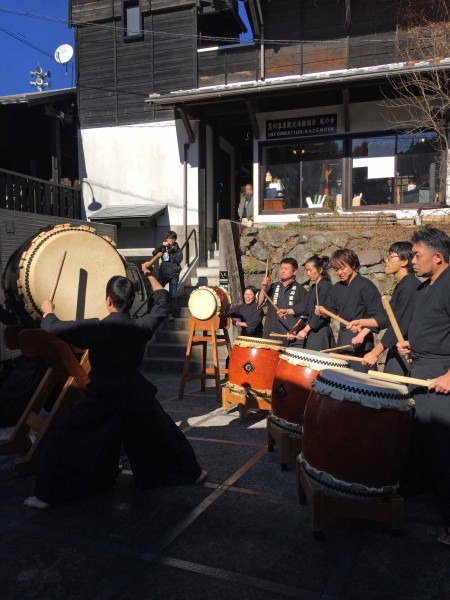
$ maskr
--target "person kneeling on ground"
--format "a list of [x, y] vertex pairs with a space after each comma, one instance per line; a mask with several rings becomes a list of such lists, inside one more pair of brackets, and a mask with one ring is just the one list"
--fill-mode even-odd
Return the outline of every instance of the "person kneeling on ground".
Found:
[[128, 315], [135, 296], [134, 284], [124, 276], [113, 276], [106, 286], [106, 305], [109, 315], [104, 319], [86, 319], [75, 321], [60, 321], [54, 314], [54, 305], [48, 300], [44, 301], [41, 308], [44, 316], [41, 328], [76, 346], [89, 349], [91, 369], [86, 394], [50, 428], [39, 460], [34, 495], [26, 499], [24, 505], [35, 508], [42, 508], [101, 492], [112, 487], [117, 477], [121, 443], [125, 447], [136, 484], [142, 489], [162, 486], [201, 483], [206, 479], [207, 473], [200, 468], [190, 444], [182, 432], [162, 408], [156, 398], [157, 388], [142, 375], [139, 370], [146, 344], [168, 313], [167, 293], [143, 264], [143, 269], [154, 291], [154, 304], [149, 314], [134, 320]]

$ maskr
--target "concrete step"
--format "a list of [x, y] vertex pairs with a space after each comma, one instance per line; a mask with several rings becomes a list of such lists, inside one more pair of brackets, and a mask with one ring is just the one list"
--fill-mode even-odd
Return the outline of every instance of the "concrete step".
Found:
[[214, 268], [218, 270], [219, 268], [219, 259], [218, 257], [216, 258], [207, 260], [207, 268]]
[[156, 332], [152, 339], [152, 343], [160, 344], [169, 344], [173, 343], [182, 345], [186, 349], [187, 344], [189, 337], [189, 330], [185, 329], [163, 329]]
[[217, 277], [219, 276], [219, 272], [218, 267], [199, 267], [196, 269], [196, 273], [197, 277], [207, 277], [208, 279], [211, 277]]
[[210, 276], [192, 277], [190, 278], [190, 282], [191, 286], [197, 287], [202, 286], [218, 286], [219, 284], [219, 277], [217, 272], [216, 271], [216, 276]]

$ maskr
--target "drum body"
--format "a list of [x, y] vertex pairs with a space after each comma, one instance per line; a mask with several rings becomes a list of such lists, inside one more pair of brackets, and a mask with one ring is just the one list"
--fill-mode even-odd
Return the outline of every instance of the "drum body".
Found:
[[281, 355], [275, 372], [272, 390], [272, 421], [279, 427], [295, 435], [301, 435], [301, 422], [307, 401], [312, 390], [311, 383], [317, 376], [320, 371], [327, 368], [349, 369], [349, 363], [342, 359], [332, 358], [323, 353], [316, 351], [291, 348], [287, 348]]
[[281, 342], [243, 336], [239, 336], [235, 341], [229, 358], [228, 375], [228, 386], [232, 393], [254, 395], [270, 400], [274, 375], [281, 353], [285, 347]]
[[323, 370], [312, 384], [314, 389], [305, 408], [302, 454], [300, 458], [308, 475], [333, 493], [359, 497], [375, 497], [396, 491], [402, 465], [406, 454], [411, 431], [413, 402], [405, 386], [374, 380], [365, 374], [352, 371]]
[[4, 276], [6, 301], [8, 308], [14, 312], [22, 324], [30, 327], [38, 326], [42, 316], [40, 308], [43, 301], [50, 296], [63, 252], [67, 252], [54, 298], [55, 314], [59, 319], [66, 320], [97, 317], [102, 318], [108, 315], [105, 303], [105, 291], [108, 280], [115, 275], [126, 276], [126, 263], [122, 256], [118, 253], [112, 240], [98, 235], [95, 229], [85, 226], [59, 225], [42, 230], [30, 238], [11, 255], [6, 266]]
[[231, 301], [229, 295], [223, 288], [215, 286], [201, 286], [193, 291], [190, 295], [188, 303], [189, 310], [193, 316], [200, 320], [207, 320], [217, 315], [221, 319], [227, 318], [231, 305]]

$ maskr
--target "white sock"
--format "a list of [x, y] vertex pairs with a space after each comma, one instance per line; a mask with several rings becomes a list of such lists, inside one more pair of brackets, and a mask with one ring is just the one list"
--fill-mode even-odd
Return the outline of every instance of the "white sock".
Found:
[[47, 503], [41, 500], [35, 496], [30, 496], [24, 500], [23, 504], [28, 507], [40, 509], [46, 509], [50, 507], [49, 503]]

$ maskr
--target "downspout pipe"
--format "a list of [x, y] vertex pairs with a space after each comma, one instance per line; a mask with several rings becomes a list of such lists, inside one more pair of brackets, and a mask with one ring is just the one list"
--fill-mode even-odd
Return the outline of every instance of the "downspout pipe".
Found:
[[265, 28], [262, 10], [260, 4], [260, 0], [256, 0], [257, 10], [258, 8], [258, 14], [260, 25], [260, 80], [263, 81], [265, 80], [265, 44], [264, 40], [265, 36]]
[[[184, 143], [183, 170], [183, 217], [184, 239], [186, 243], [188, 236], [188, 152], [190, 145], [189, 143]], [[186, 245], [186, 251], [185, 262], [188, 267], [190, 261], [189, 250], [189, 242]]]

